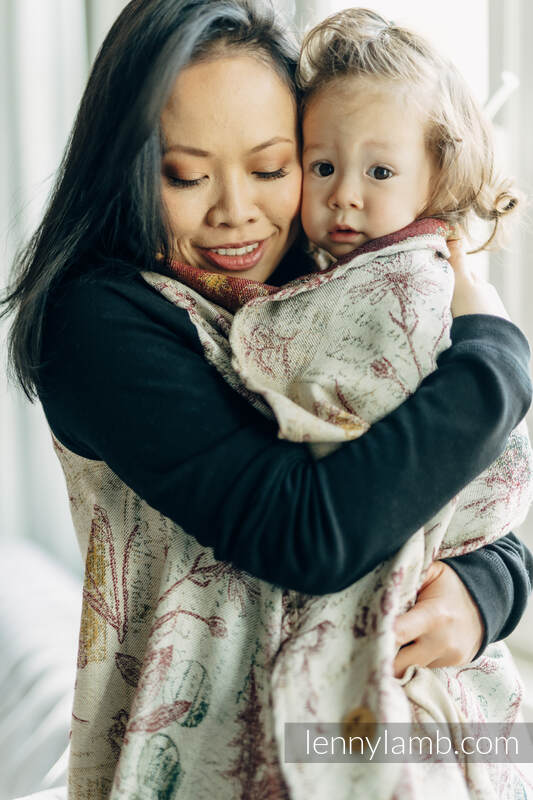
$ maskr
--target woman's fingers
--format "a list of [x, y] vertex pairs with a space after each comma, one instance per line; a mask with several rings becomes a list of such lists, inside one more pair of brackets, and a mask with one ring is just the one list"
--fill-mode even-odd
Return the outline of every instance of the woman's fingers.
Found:
[[410, 610], [401, 615], [399, 615], [395, 621], [395, 630], [398, 648], [410, 643], [434, 627], [435, 617], [436, 612], [432, 604], [427, 602], [425, 588], [441, 576], [444, 566], [443, 562], [437, 561], [430, 564], [423, 583], [418, 591], [416, 602]]
[[443, 652], [440, 657], [434, 659], [434, 653], [443, 645], [438, 639], [438, 637], [429, 636], [422, 636], [418, 639], [410, 644], [403, 647], [399, 650], [394, 662], [394, 674], [396, 678], [401, 678], [408, 666], [415, 665], [432, 668], [440, 667], [455, 666], [468, 663], [468, 660], [464, 660], [457, 651], [452, 650]]
[[466, 273], [456, 275], [455, 287], [451, 307], [453, 317], [471, 314], [488, 314], [510, 319], [507, 311], [495, 288], [489, 283]]
[[417, 602], [409, 611], [401, 615], [396, 619], [395, 624], [396, 641], [398, 647], [403, 647], [416, 640], [430, 629], [433, 625], [432, 610], [427, 604]]
[[395, 676], [399, 678], [410, 664], [417, 664], [424, 666], [450, 666], [468, 663], [476, 654], [482, 642], [484, 629], [479, 610], [462, 581], [452, 568], [443, 562], [437, 561], [430, 565], [426, 578], [418, 593], [415, 605], [407, 612], [399, 616], [394, 624], [399, 650], [394, 663]]
[[449, 262], [454, 271], [455, 277], [454, 293], [451, 306], [453, 316], [456, 317], [469, 314], [489, 314], [509, 319], [508, 314], [494, 286], [486, 281], [477, 273], [470, 268], [464, 248], [463, 240], [448, 240], [448, 246], [450, 253]]
[[462, 239], [455, 239], [453, 240], [448, 240], [447, 245], [450, 253], [449, 262], [457, 276], [461, 272], [465, 272], [467, 268], [467, 261], [463, 241]]
[[409, 665], [416, 664], [422, 666], [428, 666], [427, 655], [427, 648], [422, 640], [405, 646], [401, 648], [396, 657], [394, 663], [394, 676], [400, 679]]

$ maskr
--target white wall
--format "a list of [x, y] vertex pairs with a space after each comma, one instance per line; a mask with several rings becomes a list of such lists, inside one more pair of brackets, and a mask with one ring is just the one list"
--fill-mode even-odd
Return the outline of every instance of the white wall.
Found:
[[300, 13], [309, 14], [312, 23], [318, 22], [323, 17], [341, 9], [359, 5], [373, 10], [399, 25], [403, 25], [415, 29], [429, 39], [455, 62], [481, 101], [485, 100], [488, 90], [488, 0], [447, 0], [445, 6], [423, 0], [384, 0], [353, 3], [334, 0], [304, 0], [299, 5]]

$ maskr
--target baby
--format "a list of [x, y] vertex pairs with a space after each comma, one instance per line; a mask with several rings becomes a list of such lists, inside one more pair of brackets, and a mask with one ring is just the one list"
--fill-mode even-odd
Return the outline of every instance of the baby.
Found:
[[[308, 34], [303, 45], [300, 75], [303, 92], [303, 226], [311, 242], [336, 260], [328, 267], [277, 288], [175, 265], [176, 282], [148, 272], [143, 277], [170, 300], [189, 311], [207, 356], [227, 381], [266, 414], [275, 416], [281, 437], [309, 443], [315, 457], [322, 457], [344, 440], [356, 438], [407, 398], [437, 365], [437, 358], [450, 344], [453, 273], [445, 258], [452, 224], [468, 232], [474, 217], [494, 223], [489, 242], [498, 237], [503, 218], [517, 206], [517, 195], [494, 177], [490, 129], [458, 73], [421, 38], [389, 23], [373, 12], [355, 8], [335, 14]], [[524, 424], [513, 433], [504, 454], [413, 536], [397, 553], [344, 591], [324, 597], [297, 599], [288, 637], [276, 657], [271, 688], [277, 740], [284, 741], [284, 723], [341, 720], [357, 706], [363, 718], [380, 722], [433, 721], [513, 721], [520, 691], [512, 662], [504, 644], [493, 645], [469, 669], [409, 667], [400, 683], [392, 674], [396, 647], [394, 619], [413, 604], [428, 567], [435, 559], [469, 552], [500, 536], [524, 520], [532, 496], [532, 458]], [[418, 765], [360, 765], [338, 775], [337, 796], [350, 796], [356, 777], [360, 796], [391, 797], [401, 775], [407, 789], [401, 797], [465, 795], [462, 773]], [[500, 765], [467, 764], [464, 779], [475, 796], [488, 796], [501, 782]], [[307, 765], [286, 763], [285, 772], [305, 772], [312, 796], [328, 796], [333, 764], [320, 774]]]
[[374, 12], [363, 9], [349, 9], [327, 19], [308, 34], [303, 45], [299, 73], [303, 93], [304, 175], [302, 222], [309, 239], [338, 259], [364, 244], [404, 228], [417, 219], [431, 216], [467, 227], [473, 215], [494, 222], [494, 235], [501, 217], [516, 208], [518, 200], [509, 190], [510, 182], [498, 180], [494, 174], [491, 130], [456, 67], [439, 55], [422, 37], [391, 24]]
[[[259, 299], [237, 313], [230, 338], [235, 368], [248, 387], [265, 398], [277, 417], [281, 437], [301, 441], [332, 443], [359, 436], [413, 392], [421, 380], [436, 368], [438, 355], [450, 345], [453, 274], [443, 256], [448, 255], [446, 243], [456, 225], [468, 233], [475, 218], [492, 222], [493, 232], [483, 248], [500, 236], [503, 219], [518, 206], [518, 194], [494, 175], [491, 130], [459, 73], [419, 36], [392, 25], [372, 11], [351, 8], [331, 17], [308, 33], [302, 49], [300, 79], [303, 91], [303, 185], [302, 224], [311, 243], [337, 261], [326, 271], [295, 281], [266, 300]], [[330, 444], [311, 447], [318, 458], [334, 448]], [[265, 354], [266, 337], [273, 343]]]

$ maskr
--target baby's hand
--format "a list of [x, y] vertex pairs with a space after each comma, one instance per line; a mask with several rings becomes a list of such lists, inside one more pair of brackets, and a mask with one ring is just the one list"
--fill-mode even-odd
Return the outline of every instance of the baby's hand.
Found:
[[470, 314], [489, 314], [509, 319], [509, 316], [494, 286], [485, 280], [473, 270], [469, 269], [463, 244], [461, 239], [449, 239], [447, 243], [450, 253], [449, 261], [455, 273], [455, 285], [451, 308], [454, 317]]

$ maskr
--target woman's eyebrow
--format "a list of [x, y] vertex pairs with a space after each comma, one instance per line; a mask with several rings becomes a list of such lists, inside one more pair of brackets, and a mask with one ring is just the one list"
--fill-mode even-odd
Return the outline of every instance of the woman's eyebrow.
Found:
[[[175, 144], [165, 147], [164, 151], [164, 155], [173, 151], [179, 151], [190, 155], [207, 158], [213, 155], [209, 152], [193, 147], [186, 146], [186, 145]], [[294, 141], [285, 137], [277, 136], [252, 148], [248, 154], [252, 154], [282, 142], [292, 143]]]
[[282, 142], [293, 143], [293, 140], [285, 137], [278, 136], [256, 146], [249, 151], [250, 154], [255, 153], [274, 145]]
[[175, 151], [184, 152], [184, 153], [200, 157], [208, 157], [211, 155], [209, 152], [196, 148], [178, 144], [165, 147], [164, 151], [164, 155], [170, 152]]

